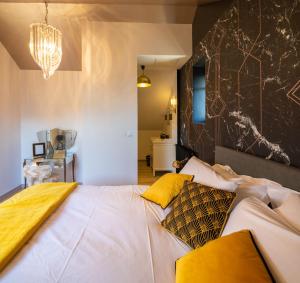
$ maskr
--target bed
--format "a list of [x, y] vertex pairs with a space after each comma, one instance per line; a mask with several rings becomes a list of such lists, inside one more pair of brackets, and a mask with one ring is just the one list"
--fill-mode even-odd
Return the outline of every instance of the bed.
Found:
[[156, 205], [143, 199], [138, 196], [145, 190], [147, 186], [121, 186], [113, 187], [79, 186], [47, 221], [43, 225], [29, 242], [0, 274], [0, 282], [82, 282], [160, 282], [164, 283], [175, 282], [175, 261], [191, 249], [164, 229], [159, 223], [167, 212]]
[[[175, 261], [192, 249], [161, 226], [161, 222], [169, 212], [170, 208], [163, 209], [159, 206], [140, 197], [148, 186], [79, 186], [50, 217], [0, 274], [0, 282], [88, 282], [103, 282], [107, 283], [124, 282], [162, 283], [175, 282]], [[277, 255], [274, 262], [273, 251], [277, 252], [275, 245], [279, 244], [270, 237], [264, 235], [264, 228], [259, 227], [263, 234], [258, 233], [255, 237], [261, 237], [263, 243], [272, 242], [271, 253], [262, 246], [259, 247], [266, 253], [266, 257], [270, 256], [271, 268], [279, 282], [296, 282], [300, 275], [284, 265], [278, 268], [285, 259], [285, 254], [277, 263]], [[266, 227], [266, 223], [272, 222], [270, 230], [274, 236], [278, 232], [281, 236], [280, 241], [286, 237], [294, 243], [300, 254], [300, 235], [291, 230], [283, 228], [271, 216], [270, 221], [262, 214], [263, 221], [259, 221], [260, 226]], [[248, 226], [238, 218], [244, 213], [234, 213], [235, 208], [232, 215], [225, 227], [224, 235], [243, 229], [255, 229], [256, 221], [250, 221]], [[275, 203], [279, 205], [292, 190], [274, 186], [271, 191]], [[298, 264], [300, 257], [295, 254], [292, 265]], [[246, 219], [252, 213], [247, 209]]]

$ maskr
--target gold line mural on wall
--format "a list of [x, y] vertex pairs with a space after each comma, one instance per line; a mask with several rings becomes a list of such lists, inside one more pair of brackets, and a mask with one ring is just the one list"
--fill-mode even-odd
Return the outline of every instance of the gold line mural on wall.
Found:
[[298, 97], [296, 94], [300, 88], [300, 79], [292, 88], [287, 94], [287, 97], [293, 101], [300, 106], [300, 92]]
[[[300, 2], [296, 0], [235, 0], [230, 7], [201, 41], [195, 44], [193, 56], [181, 70], [180, 75], [179, 135], [179, 143], [195, 151], [199, 157], [210, 163], [214, 163], [214, 149], [216, 144], [295, 166], [300, 168], [300, 114], [298, 106], [300, 106], [300, 32], [298, 28], [300, 24]], [[206, 59], [206, 121], [204, 125], [195, 125], [192, 121], [193, 84], [192, 80], [193, 72], [193, 66], [202, 58]], [[192, 27], [197, 30], [197, 26]]]

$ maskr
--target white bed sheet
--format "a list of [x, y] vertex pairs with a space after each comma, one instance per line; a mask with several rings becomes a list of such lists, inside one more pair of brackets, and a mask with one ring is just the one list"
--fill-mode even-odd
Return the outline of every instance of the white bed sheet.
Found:
[[142, 199], [139, 194], [145, 190], [146, 186], [125, 186], [113, 187], [79, 186], [62, 205], [43, 225], [29, 242], [0, 274], [0, 282], [24, 283], [69, 282], [98, 282], [111, 283], [160, 282], [164, 283], [175, 282], [175, 261], [191, 249], [168, 232], [160, 225], [160, 221], [164, 218], [168, 211], [162, 209], [158, 206]]

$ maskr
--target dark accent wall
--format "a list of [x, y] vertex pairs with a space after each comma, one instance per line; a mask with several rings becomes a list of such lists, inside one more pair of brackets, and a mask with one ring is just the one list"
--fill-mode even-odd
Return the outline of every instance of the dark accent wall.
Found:
[[220, 1], [208, 4], [202, 5], [196, 10], [195, 16], [193, 22], [193, 36], [192, 34], [193, 42], [193, 50], [204, 37], [207, 33], [213, 26], [218, 19], [223, 15], [225, 10], [229, 7], [232, 2], [232, 0], [222, 0]]
[[[216, 144], [287, 164], [300, 168], [300, 0], [235, 0], [207, 33], [202, 37], [203, 31], [201, 25], [201, 12], [197, 11], [193, 26], [194, 42], [194, 52], [192, 57], [179, 72], [179, 143], [195, 151], [200, 158], [210, 163], [214, 163], [214, 149]], [[195, 125], [192, 121], [192, 99], [193, 93], [192, 75], [193, 65], [203, 56], [206, 61], [206, 102], [207, 116], [205, 125]]]

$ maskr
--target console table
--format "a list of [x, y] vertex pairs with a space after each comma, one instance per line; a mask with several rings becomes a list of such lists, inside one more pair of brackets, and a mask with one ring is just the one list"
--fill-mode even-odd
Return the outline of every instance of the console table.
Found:
[[[64, 182], [66, 182], [67, 178], [67, 167], [70, 163], [72, 166], [72, 179], [74, 183], [75, 181], [75, 154], [68, 154], [68, 155], [62, 158], [49, 158], [45, 157], [33, 159], [34, 158], [28, 158], [24, 159], [23, 166], [24, 167], [25, 165], [35, 163], [37, 166], [42, 165], [50, 165], [54, 167], [55, 168], [63, 169]], [[25, 187], [27, 187], [27, 183], [26, 176], [24, 179], [25, 183]]]

